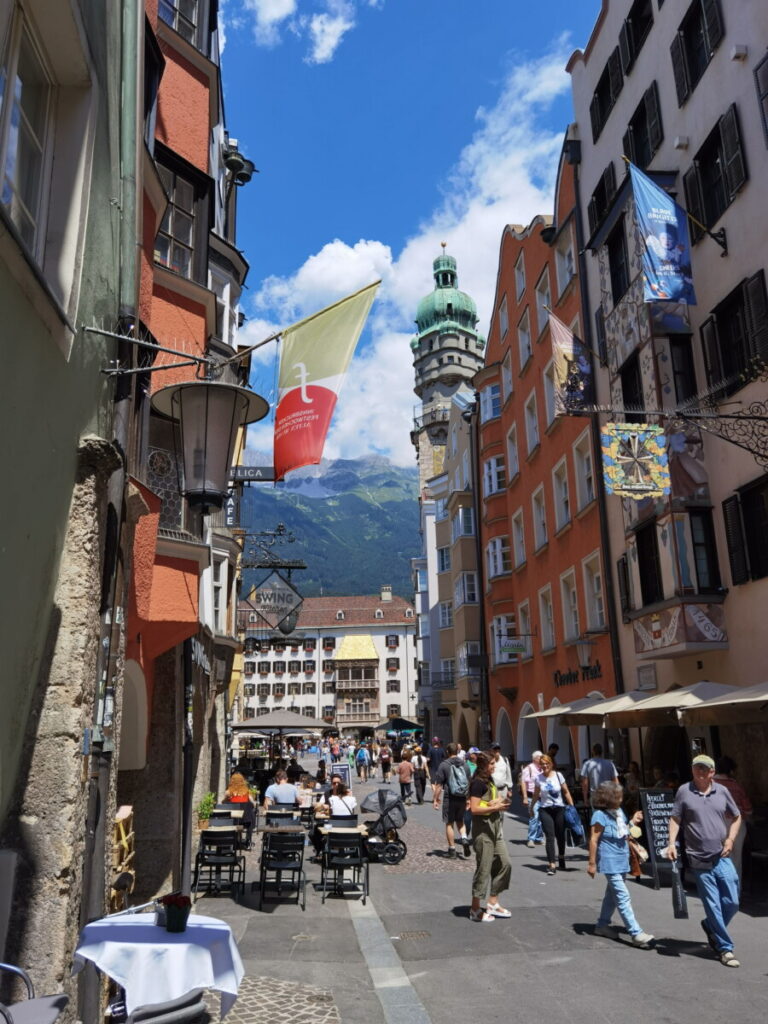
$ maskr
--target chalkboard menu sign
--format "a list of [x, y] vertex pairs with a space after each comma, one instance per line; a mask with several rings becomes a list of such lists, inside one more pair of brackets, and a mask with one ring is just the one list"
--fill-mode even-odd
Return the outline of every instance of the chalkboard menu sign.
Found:
[[649, 854], [649, 865], [653, 874], [655, 888], [660, 888], [660, 872], [664, 875], [664, 879], [671, 884], [671, 864], [663, 854], [669, 844], [669, 821], [674, 803], [675, 792], [665, 789], [640, 789], [640, 797]]

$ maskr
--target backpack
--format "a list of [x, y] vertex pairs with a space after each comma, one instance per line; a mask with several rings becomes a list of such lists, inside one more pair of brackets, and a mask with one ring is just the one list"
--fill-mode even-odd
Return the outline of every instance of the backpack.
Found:
[[365, 748], [361, 748], [357, 753], [356, 758], [357, 763], [368, 763], [368, 753]]
[[447, 786], [450, 796], [466, 796], [469, 788], [469, 783], [466, 772], [463, 765], [452, 762], [449, 763], [448, 772]]

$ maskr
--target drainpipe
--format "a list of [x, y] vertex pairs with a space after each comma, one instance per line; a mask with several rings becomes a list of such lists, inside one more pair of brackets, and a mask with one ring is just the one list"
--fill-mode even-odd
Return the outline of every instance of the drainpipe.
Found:
[[[602, 555], [605, 568], [603, 575], [605, 583], [611, 653], [617, 693], [625, 692], [618, 633], [618, 626], [613, 578], [613, 565], [608, 528], [607, 505], [602, 472], [598, 473], [598, 467], [602, 467], [602, 452], [600, 444], [600, 429], [599, 414], [591, 414], [592, 455], [596, 485]], [[588, 294], [580, 184], [580, 142], [572, 141], [578, 149], [578, 158], [573, 160], [574, 174], [575, 207], [580, 295], [584, 322], [583, 327], [584, 339], [589, 355], [592, 376], [596, 386], [595, 364], [592, 329], [592, 319]]]
[[475, 529], [475, 547], [478, 581], [481, 598], [478, 603], [480, 627], [479, 648], [480, 675], [479, 696], [480, 703], [479, 736], [481, 749], [488, 750], [491, 740], [490, 701], [485, 606], [484, 563], [482, 555], [481, 522], [481, 510], [479, 470], [480, 459], [479, 398], [476, 394], [473, 410], [469, 419], [471, 460], [470, 464], [474, 505]]
[[190, 895], [191, 891], [192, 807], [194, 783], [193, 705], [194, 689], [192, 670], [192, 639], [187, 637], [183, 644], [183, 663], [184, 719], [183, 727], [184, 739], [182, 751], [182, 809], [181, 862], [181, 889], [184, 894]]
[[[106, 884], [105, 854], [108, 832], [106, 817], [113, 766], [114, 743], [112, 737], [115, 706], [115, 685], [123, 621], [122, 597], [126, 582], [124, 570], [125, 546], [125, 491], [133, 390], [131, 377], [117, 377], [113, 405], [113, 444], [122, 457], [122, 465], [111, 475], [108, 485], [108, 516], [102, 596], [100, 642], [97, 663], [96, 692], [86, 827], [80, 925], [103, 915]], [[144, 15], [143, 6], [136, 0], [123, 0], [120, 33], [121, 76], [120, 89], [119, 194], [120, 241], [118, 274], [119, 316], [123, 327], [134, 323], [137, 305], [137, 246], [139, 242], [137, 189], [138, 173], [138, 124], [139, 42]], [[97, 1021], [101, 1014], [101, 984], [94, 968], [82, 973], [78, 1002], [80, 1019]], [[132, 361], [131, 346], [119, 341], [116, 355], [122, 364]]]

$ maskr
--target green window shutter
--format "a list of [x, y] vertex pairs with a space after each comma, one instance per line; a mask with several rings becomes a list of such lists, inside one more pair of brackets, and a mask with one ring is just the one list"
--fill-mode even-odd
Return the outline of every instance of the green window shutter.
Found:
[[617, 576], [621, 613], [628, 613], [631, 607], [630, 602], [629, 569], [627, 555], [625, 554], [620, 557], [617, 562]]
[[614, 104], [623, 86], [623, 78], [619, 48], [618, 45], [611, 54], [608, 61], [608, 68], [611, 98], [611, 105]]
[[595, 93], [590, 104], [590, 116], [593, 138], [593, 142], [597, 141], [600, 135], [602, 128], [602, 120], [598, 95]]
[[745, 302], [750, 343], [750, 352], [752, 356], [760, 357], [764, 360], [768, 359], [768, 298], [766, 291], [764, 271], [762, 270], [747, 280], [744, 286]]
[[715, 50], [721, 41], [725, 33], [724, 26], [719, 4], [719, 0], [702, 0], [703, 15], [708, 47], [711, 55]]
[[622, 70], [625, 76], [629, 73], [634, 63], [636, 54], [633, 29], [631, 20], [624, 21], [619, 34], [619, 47]]
[[603, 174], [603, 181], [605, 194], [606, 210], [616, 191], [616, 183], [615, 170], [612, 160], [606, 168]]
[[748, 557], [741, 515], [740, 503], [738, 495], [733, 495], [722, 502], [723, 516], [731, 570], [732, 584], [737, 585], [748, 582], [750, 578]]
[[746, 163], [741, 143], [736, 106], [732, 104], [720, 120], [719, 124], [723, 153], [725, 176], [731, 200], [745, 183], [747, 179]]
[[[699, 222], [704, 224], [704, 212], [702, 190], [698, 165], [695, 161], [691, 167], [683, 176], [683, 181], [687, 212]], [[698, 241], [704, 234], [700, 226], [689, 219], [689, 229], [692, 243]]]
[[673, 41], [670, 49], [673, 71], [679, 107], [683, 105], [690, 93], [689, 75], [684, 40], [682, 32], [678, 32]]
[[720, 353], [719, 338], [716, 319], [712, 316], [702, 323], [700, 331], [708, 384], [714, 387], [722, 382], [724, 375]]
[[644, 95], [644, 102], [646, 114], [651, 155], [656, 153], [663, 139], [663, 133], [657, 83], [655, 79]]

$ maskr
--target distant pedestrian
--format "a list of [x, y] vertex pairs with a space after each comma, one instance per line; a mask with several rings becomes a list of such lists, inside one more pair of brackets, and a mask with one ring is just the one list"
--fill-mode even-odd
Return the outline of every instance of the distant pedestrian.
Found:
[[532, 848], [536, 845], [544, 843], [544, 834], [539, 815], [539, 805], [534, 796], [536, 784], [541, 774], [541, 764], [542, 752], [538, 750], [533, 752], [531, 762], [521, 770], [520, 787], [524, 805], [528, 811], [529, 819], [527, 840], [526, 845]]
[[429, 776], [433, 789], [437, 772], [441, 764], [446, 757], [446, 751], [439, 737], [434, 737], [432, 744], [427, 753], [427, 758], [429, 765]]
[[392, 764], [392, 751], [386, 742], [380, 746], [379, 755], [379, 761], [381, 768], [382, 778], [385, 783], [389, 782], [391, 778]]
[[618, 780], [618, 773], [613, 762], [603, 757], [603, 746], [599, 743], [595, 743], [592, 748], [592, 756], [584, 761], [581, 770], [581, 786], [584, 803], [588, 805], [602, 783], [616, 781]]
[[727, 930], [728, 925], [739, 909], [739, 880], [731, 856], [742, 821], [738, 808], [727, 788], [714, 781], [715, 763], [708, 755], [698, 754], [692, 761], [693, 780], [681, 786], [677, 791], [669, 826], [669, 844], [666, 855], [674, 861], [677, 857], [676, 839], [682, 827], [688, 863], [693, 872], [698, 892], [707, 917], [701, 923], [709, 944], [724, 966], [738, 968], [740, 963], [733, 953], [734, 944]]
[[[655, 937], [643, 931], [634, 916], [630, 895], [625, 882], [625, 875], [630, 871], [629, 844], [629, 823], [622, 809], [623, 789], [616, 781], [606, 781], [601, 784], [593, 795], [593, 808], [589, 846], [589, 859], [587, 871], [592, 879], [598, 871], [606, 876], [606, 889], [595, 931], [596, 935], [612, 938], [617, 937], [609, 924], [616, 908], [635, 946], [646, 947]], [[637, 826], [642, 820], [642, 812], [638, 811], [632, 816], [631, 823]]]
[[445, 827], [449, 857], [457, 857], [458, 853], [455, 846], [457, 842], [463, 849], [465, 856], [469, 857], [471, 852], [464, 822], [464, 813], [467, 807], [469, 790], [469, 775], [462, 760], [457, 755], [457, 744], [449, 743], [445, 749], [446, 757], [441, 763], [436, 773], [433, 785], [433, 808], [438, 809], [442, 798], [442, 817]]
[[427, 779], [428, 763], [426, 757], [423, 755], [421, 746], [417, 746], [414, 751], [412, 762], [414, 773], [413, 777], [416, 800], [418, 804], [423, 804]]
[[356, 751], [355, 760], [358, 776], [362, 782], [368, 781], [368, 774], [370, 766], [370, 753], [365, 745], [361, 745]]
[[499, 796], [503, 799], [508, 801], [511, 797], [513, 782], [512, 770], [509, 761], [501, 752], [501, 745], [497, 742], [491, 743], [491, 749], [494, 759], [494, 763], [492, 769], [493, 780]]
[[[476, 860], [476, 866], [472, 882], [472, 900], [469, 918], [473, 921], [487, 923], [497, 918], [511, 918], [511, 912], [499, 903], [499, 895], [508, 888], [511, 874], [511, 865], [503, 834], [503, 813], [509, 805], [509, 801], [498, 793], [493, 778], [494, 757], [492, 753], [479, 752], [476, 756], [476, 769], [469, 787], [469, 806], [472, 816], [473, 847]], [[480, 905], [488, 893], [485, 910]]]
[[551, 757], [543, 754], [540, 762], [542, 773], [537, 782], [534, 792], [534, 799], [540, 802], [540, 818], [546, 839], [546, 850], [548, 861], [547, 874], [554, 875], [556, 870], [555, 859], [555, 847], [557, 844], [558, 860], [557, 867], [562, 871], [566, 870], [565, 859], [565, 825], [564, 812], [565, 802], [573, 806], [573, 801], [563, 775], [555, 770]]
[[547, 755], [550, 759], [554, 768], [557, 768], [557, 755], [559, 751], [559, 746], [557, 743], [553, 743], [548, 746]]
[[412, 804], [412, 787], [414, 771], [412, 760], [412, 754], [410, 750], [403, 750], [401, 761], [396, 765], [395, 770], [399, 779], [401, 793], [401, 797], [408, 806]]

